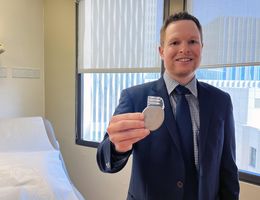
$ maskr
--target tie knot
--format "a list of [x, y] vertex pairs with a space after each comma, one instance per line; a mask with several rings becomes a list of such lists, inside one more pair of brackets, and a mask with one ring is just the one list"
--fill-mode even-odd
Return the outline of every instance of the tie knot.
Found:
[[178, 85], [174, 90], [175, 90], [176, 94], [180, 95], [184, 95], [192, 93], [190, 91], [190, 90], [183, 86], [182, 85]]

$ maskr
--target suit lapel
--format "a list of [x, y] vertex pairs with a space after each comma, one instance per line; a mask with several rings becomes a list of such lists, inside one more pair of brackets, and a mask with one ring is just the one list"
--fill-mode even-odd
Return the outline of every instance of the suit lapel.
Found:
[[199, 152], [200, 162], [203, 157], [202, 155], [205, 149], [205, 145], [207, 140], [208, 131], [210, 120], [212, 118], [210, 118], [212, 111], [213, 106], [212, 103], [210, 92], [205, 85], [198, 82], [198, 95], [199, 105], [200, 119], [200, 123], [199, 142]]
[[176, 122], [173, 114], [171, 105], [165, 83], [162, 77], [157, 81], [157, 83], [153, 89], [157, 95], [163, 98], [165, 106], [165, 114], [164, 123], [166, 126], [172, 139], [178, 150], [181, 155], [181, 150], [179, 138], [177, 130]]

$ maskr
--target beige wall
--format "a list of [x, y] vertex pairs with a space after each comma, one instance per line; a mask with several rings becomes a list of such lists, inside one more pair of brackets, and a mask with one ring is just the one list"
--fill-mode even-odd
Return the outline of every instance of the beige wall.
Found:
[[[0, 117], [10, 117], [23, 116], [44, 115], [44, 51], [43, 11], [43, 0], [0, 0], [0, 43], [4, 44], [5, 50], [4, 54], [0, 54], [0, 67], [4, 67], [6, 72], [6, 77], [0, 79]], [[16, 68], [37, 69], [40, 73], [40, 77], [36, 79], [26, 78], [13, 78], [12, 68]]]
[[240, 184], [241, 190], [240, 196], [240, 200], [259, 200], [260, 198], [260, 186], [258, 186], [246, 183], [245, 182], [241, 182]]

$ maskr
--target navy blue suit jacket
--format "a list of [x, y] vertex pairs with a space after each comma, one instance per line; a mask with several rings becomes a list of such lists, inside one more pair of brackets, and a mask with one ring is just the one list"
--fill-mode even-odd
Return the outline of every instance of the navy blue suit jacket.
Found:
[[[138, 112], [142, 112], [147, 105], [147, 96], [159, 96], [163, 98], [165, 105], [165, 119], [161, 127], [142, 140], [134, 144], [131, 151], [121, 154], [116, 152], [106, 133], [104, 140], [100, 144], [97, 151], [97, 162], [101, 171], [111, 173], [119, 172], [125, 165], [130, 155], [133, 155], [131, 178], [127, 198], [129, 200], [182, 200], [185, 187], [185, 169], [176, 127], [175, 121], [166, 87], [163, 78], [156, 81], [132, 87], [122, 91], [119, 104], [114, 114]], [[200, 114], [199, 153], [199, 167], [198, 178], [199, 182], [198, 195], [198, 200], [235, 200], [239, 199], [239, 191], [238, 170], [235, 161], [235, 137], [233, 111], [231, 100], [228, 94], [206, 83], [198, 82], [198, 95]]]

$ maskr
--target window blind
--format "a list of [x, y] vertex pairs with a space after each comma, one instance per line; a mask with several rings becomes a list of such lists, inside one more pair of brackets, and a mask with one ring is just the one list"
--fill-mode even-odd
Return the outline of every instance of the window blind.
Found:
[[119, 0], [81, 0], [79, 3], [79, 14], [78, 18], [79, 22], [78, 45], [78, 69], [79, 73], [118, 72], [159, 72], [161, 63], [158, 51], [159, 43], [159, 34], [162, 23], [163, 8], [163, 0], [129, 0], [125, 1]]

